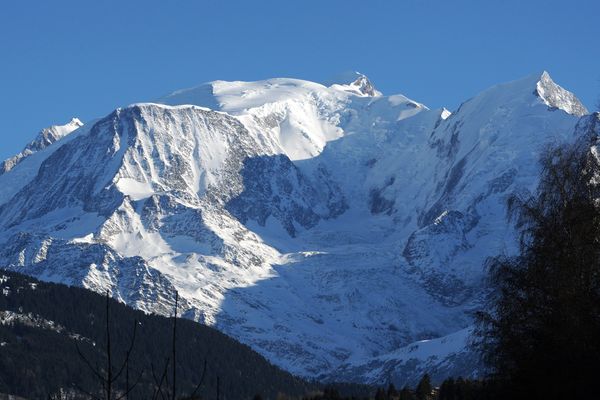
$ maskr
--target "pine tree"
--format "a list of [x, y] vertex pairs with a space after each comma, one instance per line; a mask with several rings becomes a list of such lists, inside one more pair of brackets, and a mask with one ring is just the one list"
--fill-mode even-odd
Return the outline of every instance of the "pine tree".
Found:
[[388, 399], [395, 398], [398, 396], [398, 392], [395, 387], [393, 383], [390, 383], [387, 390], [387, 395]]
[[467, 398], [467, 384], [465, 380], [461, 377], [460, 377], [455, 381], [454, 388], [454, 398], [457, 400], [462, 400]]
[[445, 380], [444, 380], [439, 389], [438, 398], [438, 400], [454, 400], [456, 399], [455, 392], [455, 382], [453, 378], [449, 378]]
[[324, 391], [323, 395], [323, 399], [330, 400], [338, 400], [342, 398], [336, 388], [325, 388]]
[[400, 392], [398, 398], [400, 400], [415, 400], [415, 396], [413, 392], [406, 386], [404, 386], [402, 390]]
[[416, 398], [419, 400], [426, 400], [431, 398], [432, 388], [430, 378], [428, 374], [425, 374], [421, 379], [417, 386], [415, 390]]

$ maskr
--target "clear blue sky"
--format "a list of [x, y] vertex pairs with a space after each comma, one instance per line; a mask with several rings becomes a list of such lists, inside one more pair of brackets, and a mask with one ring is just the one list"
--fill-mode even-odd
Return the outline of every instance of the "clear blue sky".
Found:
[[357, 1], [349, 0], [255, 1], [199, 0], [41, 1], [20, 0], [3, 2], [0, 12], [0, 157], [5, 158], [20, 150], [42, 127], [67, 121], [74, 115], [85, 121], [106, 114], [118, 106], [156, 98], [171, 91], [212, 80], [252, 80], [284, 76], [323, 81], [339, 72], [352, 69], [365, 73], [385, 94], [402, 93], [431, 107], [456, 108], [461, 102], [493, 84], [514, 79], [546, 69], [558, 83], [575, 92], [589, 108], [596, 103], [600, 89], [600, 1], [596, 0], [473, 0], [433, 1], [419, 0]]

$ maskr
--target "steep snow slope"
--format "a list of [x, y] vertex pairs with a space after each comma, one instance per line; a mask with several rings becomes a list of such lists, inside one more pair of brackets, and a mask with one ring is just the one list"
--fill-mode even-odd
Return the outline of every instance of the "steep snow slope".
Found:
[[[504, 202], [508, 193], [535, 188], [537, 177], [537, 155], [547, 142], [573, 139], [575, 126], [586, 111], [576, 98], [542, 73], [488, 89], [465, 103], [451, 115], [446, 109], [432, 110], [402, 95], [382, 96], [364, 76], [326, 86], [317, 83], [283, 78], [257, 82], [214, 82], [174, 93], [153, 103], [143, 103], [120, 109], [29, 157], [0, 178], [3, 189], [0, 202], [0, 265], [46, 279], [112, 292], [113, 296], [147, 311], [168, 312], [176, 289], [181, 293], [185, 316], [213, 325], [252, 346], [280, 366], [305, 376], [374, 382], [392, 380], [401, 385], [426, 369], [438, 377], [473, 369], [474, 358], [464, 349], [472, 313], [482, 298], [483, 261], [488, 256], [513, 249], [514, 232], [504, 222]], [[591, 124], [580, 124], [576, 135], [583, 135]]]

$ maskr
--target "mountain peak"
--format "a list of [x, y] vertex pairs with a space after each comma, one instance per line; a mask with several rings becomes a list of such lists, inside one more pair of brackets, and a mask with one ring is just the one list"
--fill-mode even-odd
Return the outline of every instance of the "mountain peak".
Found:
[[536, 89], [535, 93], [541, 98], [544, 103], [550, 107], [560, 109], [572, 115], [581, 116], [588, 114], [588, 110], [586, 108], [575, 95], [560, 86], [554, 82], [547, 71], [543, 71], [536, 84]]
[[77, 117], [73, 117], [67, 124], [67, 125], [71, 125], [75, 126], [80, 127], [84, 125], [82, 121], [78, 118]]
[[543, 71], [519, 79], [495, 85], [485, 90], [463, 103], [456, 112], [480, 113], [484, 110], [494, 110], [499, 107], [517, 110], [526, 110], [533, 106], [540, 106], [552, 110], [561, 110], [568, 114], [578, 117], [588, 114], [587, 109], [574, 94], [561, 87], [553, 81], [548, 72]]
[[382, 95], [374, 86], [366, 75], [356, 71], [347, 71], [336, 75], [335, 78], [329, 81], [330, 87], [346, 91], [363, 96], [376, 97]]
[[25, 150], [29, 150], [33, 152], [41, 150], [66, 136], [75, 130], [83, 126], [83, 122], [74, 116], [69, 122], [63, 125], [53, 125], [40, 131], [35, 139], [26, 146]]
[[359, 92], [365, 95], [372, 96], [370, 97], [380, 96], [381, 92], [377, 91], [369, 79], [365, 75], [361, 75], [350, 85], [357, 87]]
[[63, 125], [55, 125], [42, 129], [38, 134], [35, 139], [28, 144], [20, 153], [0, 163], [0, 175], [11, 170], [13, 168], [24, 159], [32, 154], [42, 150], [84, 125], [82, 121], [75, 117], [73, 117], [69, 122]]

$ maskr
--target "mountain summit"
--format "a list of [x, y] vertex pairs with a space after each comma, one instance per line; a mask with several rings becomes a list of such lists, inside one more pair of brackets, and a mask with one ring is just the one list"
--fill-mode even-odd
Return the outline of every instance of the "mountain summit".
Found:
[[548, 106], [556, 108], [577, 116], [582, 116], [589, 113], [584, 105], [576, 98], [574, 94], [564, 89], [555, 83], [551, 78], [548, 72], [544, 71], [539, 80], [536, 87], [537, 93]]
[[504, 222], [506, 195], [536, 188], [538, 172], [536, 156], [548, 141], [570, 140], [588, 133], [586, 110], [572, 94], [557, 86], [546, 73], [495, 86], [466, 101], [451, 114], [445, 109], [433, 110], [402, 95], [385, 96], [377, 92], [365, 76], [328, 86], [298, 79], [280, 78], [254, 82], [213, 82], [173, 93], [158, 100], [120, 108], [101, 119], [71, 131], [6, 169], [0, 178], [0, 265], [45, 280], [77, 285], [101, 292], [109, 290], [113, 297], [148, 312], [169, 313], [178, 290], [185, 317], [214, 326], [254, 348], [276, 364], [297, 374], [320, 379], [406, 384], [428, 370], [435, 380], [472, 371], [474, 357], [466, 349], [473, 310], [480, 306], [483, 294], [484, 262], [488, 256], [515, 251], [515, 232]]
[[82, 126], [84, 124], [77, 118], [72, 118], [67, 124], [61, 125], [56, 125], [43, 129], [38, 133], [37, 137], [24, 148], [22, 152], [6, 160], [0, 164], [0, 175], [11, 170], [11, 169], [25, 158], [33, 154], [46, 148]]
[[331, 82], [330, 86], [333, 87], [351, 92], [358, 95], [374, 97], [383, 95], [381, 92], [377, 91], [367, 76], [355, 71], [349, 71], [337, 75]]

